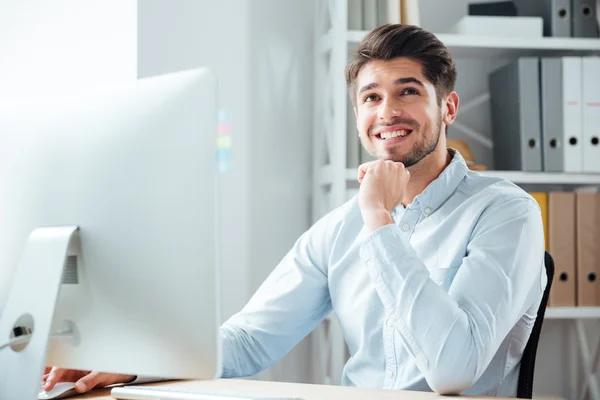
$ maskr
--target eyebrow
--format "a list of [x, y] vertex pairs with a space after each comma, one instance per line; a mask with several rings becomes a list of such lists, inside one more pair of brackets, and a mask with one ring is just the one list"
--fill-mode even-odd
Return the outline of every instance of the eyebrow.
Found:
[[[409, 83], [413, 83], [422, 87], [424, 87], [424, 84], [418, 79], [414, 77], [405, 77], [407, 78], [402, 78], [398, 79], [393, 83], [396, 85], [401, 85]], [[359, 95], [364, 92], [379, 87], [379, 84], [375, 83], [371, 83], [362, 87], [358, 92]]]

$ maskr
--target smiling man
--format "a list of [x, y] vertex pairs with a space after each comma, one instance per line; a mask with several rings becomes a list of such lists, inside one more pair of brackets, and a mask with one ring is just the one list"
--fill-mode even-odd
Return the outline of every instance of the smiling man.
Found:
[[[446, 147], [447, 127], [455, 120], [460, 99], [454, 91], [456, 72], [450, 53], [434, 35], [415, 26], [384, 25], [367, 34], [347, 66], [346, 78], [354, 106], [359, 136], [364, 147], [378, 159], [358, 168], [359, 195], [325, 215], [301, 236], [248, 303], [222, 326], [224, 378], [255, 375], [281, 358], [333, 311], [338, 316], [351, 356], [343, 370], [343, 385], [485, 395], [516, 396], [520, 360], [532, 328], [546, 283], [543, 261], [544, 241], [541, 214], [536, 202], [524, 191], [508, 182], [470, 172], [459, 152]], [[55, 369], [45, 378], [50, 389], [57, 380], [78, 380], [86, 385], [80, 391], [99, 385], [130, 381], [135, 377]]]

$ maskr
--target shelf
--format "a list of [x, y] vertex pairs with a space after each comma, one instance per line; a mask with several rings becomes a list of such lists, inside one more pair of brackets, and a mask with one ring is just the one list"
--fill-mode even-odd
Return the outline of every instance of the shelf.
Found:
[[505, 171], [479, 171], [483, 176], [495, 177], [505, 179], [517, 184], [542, 184], [579, 185], [600, 185], [600, 174], [588, 174], [566, 173], [542, 172]]
[[545, 315], [545, 319], [600, 319], [600, 307], [547, 307]]
[[[520, 56], [557, 56], [591, 54], [600, 54], [600, 38], [559, 38], [553, 37], [531, 38], [495, 37], [477, 36], [446, 33], [436, 35], [448, 48], [455, 58], [479, 58], [483, 57], [504, 58]], [[366, 35], [368, 31], [347, 31], [347, 39], [350, 44], [359, 43]]]
[[[517, 184], [540, 184], [551, 185], [555, 184], [560, 185], [576, 185], [580, 186], [585, 185], [600, 185], [600, 174], [586, 174], [564, 173], [542, 172], [506, 171], [495, 171], [490, 170], [486, 171], [477, 171], [485, 176], [505, 179]], [[356, 168], [348, 168], [345, 172], [345, 179], [347, 183], [354, 183], [357, 178], [357, 173]], [[330, 184], [332, 176], [330, 167], [325, 167], [322, 171], [321, 179], [323, 184]]]

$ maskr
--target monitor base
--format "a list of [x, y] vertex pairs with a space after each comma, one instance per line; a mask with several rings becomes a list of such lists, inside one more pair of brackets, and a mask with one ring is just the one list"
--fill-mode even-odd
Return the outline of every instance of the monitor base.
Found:
[[47, 352], [56, 304], [68, 255], [79, 249], [78, 226], [66, 226], [64, 227], [47, 227], [35, 229], [29, 237], [13, 281], [4, 310], [0, 318], [0, 345], [19, 336], [31, 334], [31, 338], [23, 343], [13, 345], [0, 350], [0, 399], [13, 399], [36, 400], [41, 388], [41, 381], [47, 357]]

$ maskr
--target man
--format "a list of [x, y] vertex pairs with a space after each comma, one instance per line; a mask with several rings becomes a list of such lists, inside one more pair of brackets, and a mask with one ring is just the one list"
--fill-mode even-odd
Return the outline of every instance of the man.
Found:
[[[460, 98], [453, 90], [457, 73], [449, 52], [433, 35], [415, 26], [384, 25], [367, 34], [347, 68], [346, 78], [354, 106], [360, 141], [378, 160], [358, 167], [359, 195], [327, 214], [302, 235], [242, 311], [222, 325], [224, 365], [223, 377], [254, 375], [277, 361], [317, 326], [333, 310], [339, 319], [351, 356], [344, 369], [343, 385], [485, 395], [516, 396], [520, 359], [534, 323], [546, 281], [543, 262], [544, 242], [541, 214], [536, 202], [525, 192], [511, 183], [469, 171], [460, 153], [446, 147], [446, 130], [456, 117]], [[54, 369], [45, 379], [49, 390], [58, 380], [79, 380], [81, 390], [135, 379], [131, 376]]]

